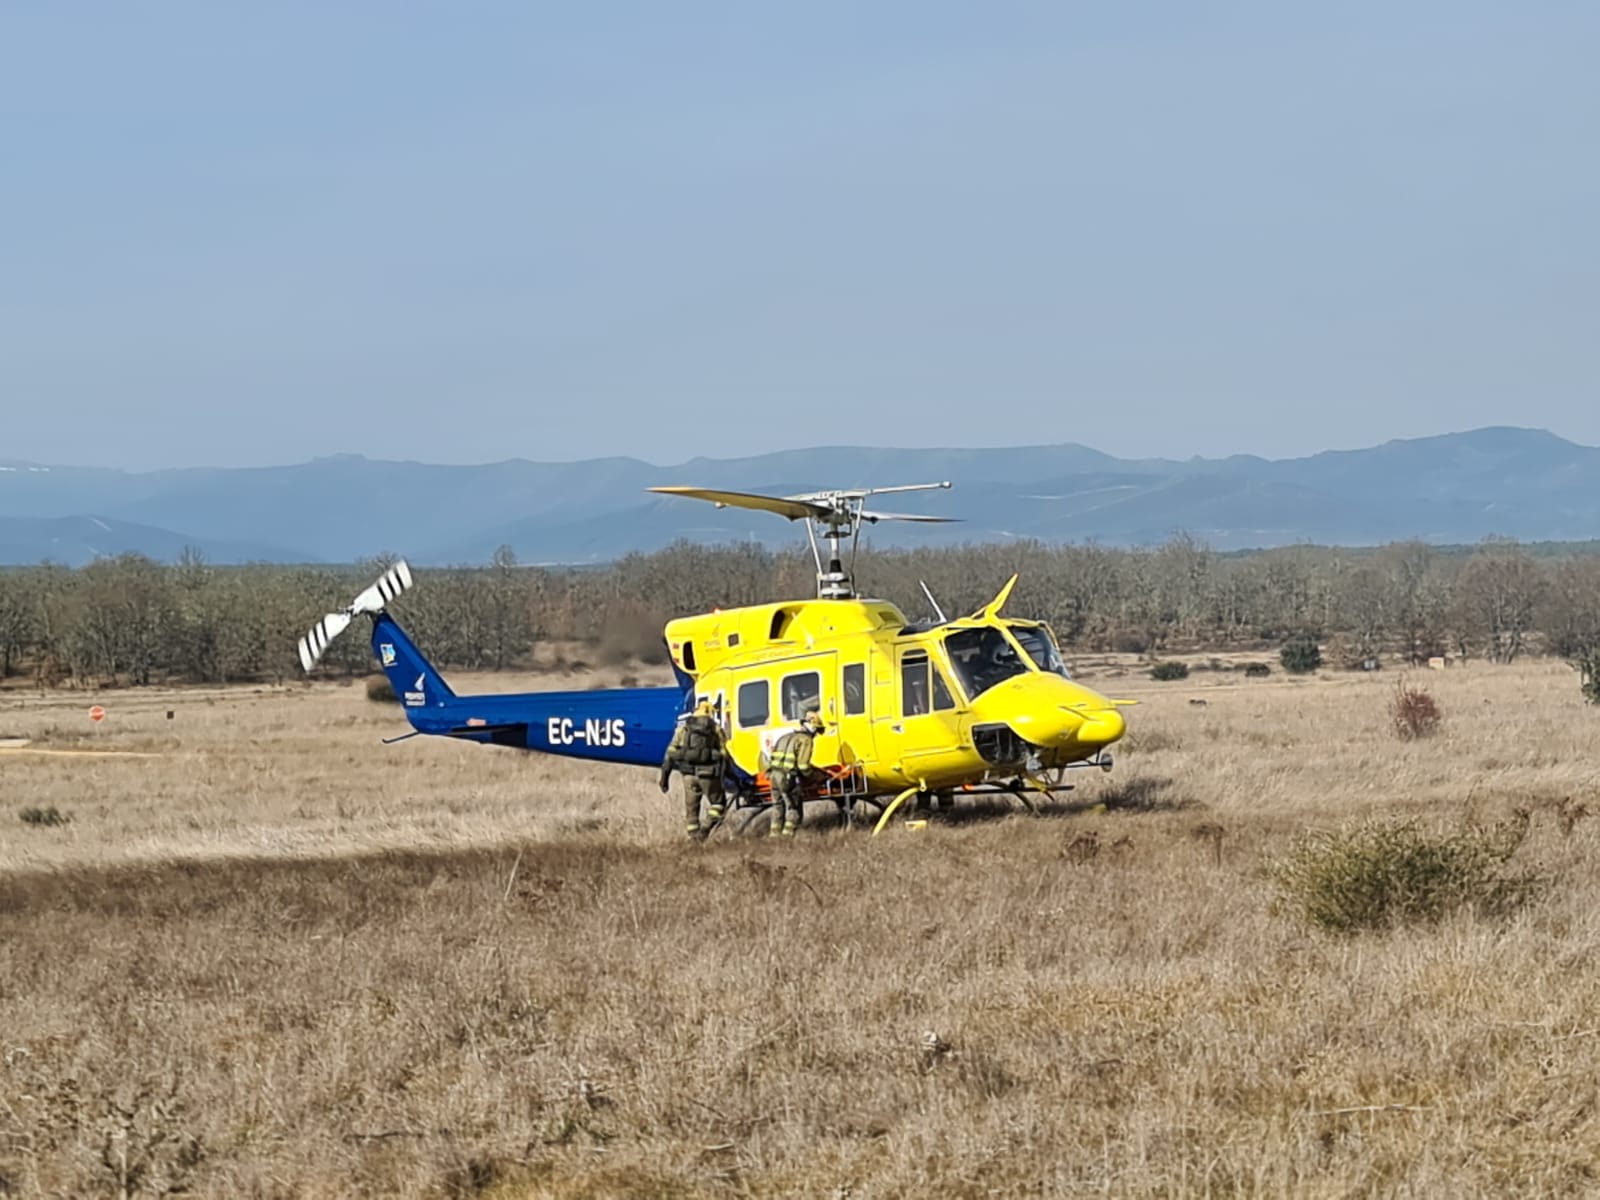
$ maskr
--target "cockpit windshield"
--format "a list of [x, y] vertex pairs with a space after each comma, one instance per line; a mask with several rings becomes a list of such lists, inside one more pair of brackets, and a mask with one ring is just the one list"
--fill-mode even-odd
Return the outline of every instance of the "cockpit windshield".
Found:
[[1010, 624], [1010, 631], [1041, 671], [1058, 675], [1070, 679], [1071, 675], [1048, 628], [1041, 626]]
[[1026, 663], [1013, 645], [997, 627], [959, 629], [947, 635], [944, 644], [952, 664], [968, 697], [974, 699], [992, 687], [1028, 670]]

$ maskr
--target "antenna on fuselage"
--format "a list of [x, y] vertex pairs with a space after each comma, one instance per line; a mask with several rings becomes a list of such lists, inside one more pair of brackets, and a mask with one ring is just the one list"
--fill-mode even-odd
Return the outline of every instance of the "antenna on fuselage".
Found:
[[[848, 599], [854, 597], [853, 566], [862, 524], [888, 520], [927, 523], [947, 523], [957, 519], [914, 514], [876, 512], [864, 508], [866, 498], [874, 495], [950, 488], [950, 481], [936, 483], [904, 485], [881, 488], [829, 490], [787, 497], [680, 486], [651, 487], [648, 491], [708, 500], [720, 507], [737, 507], [776, 513], [790, 520], [805, 520], [817, 573], [818, 598], [824, 599]], [[851, 544], [851, 571], [846, 569], [841, 558], [841, 544], [847, 537]], [[828, 559], [825, 567], [819, 540], [828, 542]]]
[[932, 608], [937, 619], [940, 624], [946, 623], [948, 619], [929, 588], [925, 581], [919, 580], [919, 585]]

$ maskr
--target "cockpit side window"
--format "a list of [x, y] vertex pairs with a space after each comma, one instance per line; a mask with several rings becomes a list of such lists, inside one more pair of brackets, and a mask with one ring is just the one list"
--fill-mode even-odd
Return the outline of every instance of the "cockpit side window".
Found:
[[945, 647], [960, 683], [970, 698], [974, 699], [991, 688], [1019, 674], [1026, 673], [1029, 668], [1015, 647], [997, 627], [959, 629], [945, 636]]
[[933, 707], [935, 711], [944, 711], [953, 710], [956, 706], [953, 696], [941, 670], [935, 665], [932, 670]]
[[1070, 679], [1071, 675], [1048, 628], [1041, 625], [1029, 625], [1013, 624], [1008, 627], [1039, 670]]

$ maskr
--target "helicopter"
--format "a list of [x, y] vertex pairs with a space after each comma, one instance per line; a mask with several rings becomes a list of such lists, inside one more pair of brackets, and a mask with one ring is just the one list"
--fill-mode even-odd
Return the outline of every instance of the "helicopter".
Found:
[[[1110, 747], [1126, 732], [1121, 709], [1135, 701], [1109, 699], [1072, 679], [1048, 623], [1000, 615], [1019, 577], [1012, 575], [989, 603], [967, 617], [948, 618], [924, 585], [934, 617], [913, 623], [892, 603], [857, 595], [853, 570], [862, 526], [885, 521], [944, 522], [950, 518], [869, 510], [869, 497], [950, 487], [946, 482], [814, 492], [789, 496], [678, 486], [650, 488], [651, 492], [804, 520], [816, 568], [817, 596], [676, 617], [663, 630], [676, 682], [666, 687], [458, 696], [388, 612], [388, 605], [415, 582], [408, 564], [399, 560], [344, 610], [324, 616], [298, 643], [300, 662], [309, 674], [333, 640], [360, 616], [370, 617], [372, 651], [401, 701], [412, 732], [613, 763], [659, 767], [677, 723], [707, 702], [725, 733], [729, 816], [771, 804], [764, 759], [776, 738], [814, 710], [825, 722], [812, 751], [818, 773], [805, 798], [833, 803], [847, 825], [856, 823], [863, 804], [876, 811], [876, 834], [909, 799], [917, 812], [952, 806], [959, 797], [1006, 794], [1036, 813], [1033, 797], [1069, 790], [1066, 771], [1083, 766], [1112, 770]], [[849, 570], [843, 562], [843, 542], [849, 541]]]

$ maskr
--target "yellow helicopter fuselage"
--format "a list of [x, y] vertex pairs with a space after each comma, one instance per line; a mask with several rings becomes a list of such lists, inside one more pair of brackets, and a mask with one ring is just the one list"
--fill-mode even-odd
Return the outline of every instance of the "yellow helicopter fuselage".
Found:
[[974, 617], [913, 626], [893, 603], [858, 598], [799, 600], [730, 609], [672, 620], [665, 629], [675, 665], [694, 680], [696, 697], [711, 701], [723, 721], [730, 757], [751, 778], [764, 769], [764, 752], [779, 733], [796, 727], [806, 710], [819, 710], [827, 727], [814, 744], [814, 764], [854, 778], [862, 795], [885, 795], [915, 788], [931, 792], [1038, 775], [1040, 771], [1098, 759], [1126, 728], [1117, 703], [1070, 679], [1047, 624], [999, 617], [1010, 583], [993, 603]]

